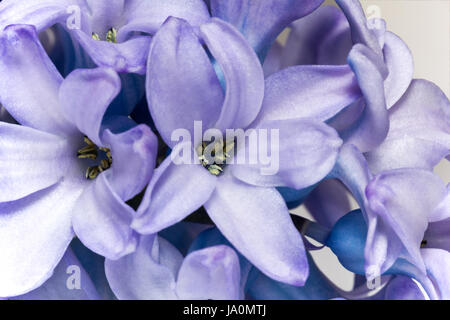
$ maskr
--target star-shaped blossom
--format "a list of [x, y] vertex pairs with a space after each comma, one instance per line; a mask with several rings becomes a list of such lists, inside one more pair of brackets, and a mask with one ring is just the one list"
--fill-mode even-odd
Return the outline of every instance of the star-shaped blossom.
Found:
[[0, 296], [13, 296], [27, 292], [37, 287], [50, 277], [75, 233], [91, 249], [103, 255], [114, 259], [132, 251], [137, 243], [136, 233], [129, 227], [135, 212], [124, 203], [141, 191], [151, 178], [155, 162], [157, 139], [151, 130], [145, 125], [136, 125], [128, 118], [104, 118], [106, 110], [120, 90], [120, 79], [114, 70], [107, 68], [76, 70], [64, 80], [51, 62], [40, 44], [34, 26], [8, 26], [0, 36], [0, 101], [19, 124], [0, 123], [0, 163], [2, 192], [0, 196], [0, 249], [2, 256], [0, 260]]

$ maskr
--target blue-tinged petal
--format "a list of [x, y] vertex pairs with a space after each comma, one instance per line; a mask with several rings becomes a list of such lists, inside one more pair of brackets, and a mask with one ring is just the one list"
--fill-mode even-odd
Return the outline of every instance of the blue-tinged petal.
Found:
[[80, 1], [76, 0], [4, 0], [0, 5], [0, 30], [3, 30], [7, 26], [13, 24], [25, 24], [34, 25], [39, 32], [59, 22], [64, 22], [70, 14], [68, 8], [73, 5], [80, 5]]
[[7, 27], [0, 35], [0, 75], [0, 102], [20, 124], [37, 129], [59, 135], [69, 135], [74, 134], [75, 129], [73, 125], [65, 119], [60, 109], [58, 97], [58, 91], [61, 84], [62, 78], [49, 58], [40, 43], [35, 28], [31, 26], [19, 25]]
[[372, 178], [372, 175], [365, 159], [361, 152], [354, 146], [350, 144], [345, 144], [341, 149], [335, 166], [329, 176], [329, 178], [335, 178], [341, 181], [346, 186], [361, 208], [366, 219], [371, 219], [371, 213], [366, 211], [365, 205], [366, 203], [365, 188]]
[[230, 247], [223, 245], [219, 245], [200, 250], [194, 251], [187, 255], [183, 261], [179, 271], [176, 289], [177, 295], [182, 299], [187, 299], [204, 300], [208, 299], [219, 300], [234, 300], [239, 299], [240, 293], [240, 273], [239, 260], [235, 251]]
[[126, 204], [115, 192], [108, 180], [109, 169], [98, 176], [84, 191], [78, 200], [73, 210], [73, 228], [76, 234], [86, 247], [99, 254], [111, 259], [117, 259], [131, 252], [136, 248], [138, 236], [135, 231], [131, 229], [130, 224], [135, 213], [133, 209]]
[[365, 106], [359, 119], [343, 132], [341, 134], [345, 141], [355, 145], [363, 152], [369, 151], [381, 144], [386, 137], [389, 129], [389, 120], [386, 106], [383, 81], [387, 73], [383, 60], [370, 49], [358, 43], [351, 49], [348, 59], [349, 64], [355, 74], [364, 97], [364, 102]]
[[262, 61], [273, 42], [282, 31], [285, 28], [292, 22], [310, 13], [320, 6], [323, 0], [267, 0], [263, 1], [239, 0], [210, 0], [212, 15], [230, 23], [236, 27], [247, 39], [250, 44], [258, 54]]
[[269, 278], [260, 272], [255, 270], [257, 273], [248, 285], [248, 293], [252, 299], [261, 300], [325, 300], [339, 297], [339, 294], [328, 279], [322, 274], [308, 253], [308, 260], [310, 268], [310, 274], [304, 286], [300, 287], [279, 282]]
[[402, 96], [407, 90], [411, 82], [413, 76], [414, 68], [413, 58], [411, 52], [405, 43], [396, 35], [390, 32], [386, 32], [384, 36], [384, 45], [383, 49], [384, 59], [389, 72], [389, 74], [384, 83], [385, 89], [386, 103], [388, 108], [392, 107]]
[[174, 17], [184, 19], [192, 26], [197, 27], [208, 20], [210, 17], [208, 9], [202, 0], [128, 0], [125, 5], [124, 20], [125, 18], [124, 26], [118, 30], [117, 40], [122, 41], [128, 37], [131, 32], [142, 32], [150, 34], [155, 34], [168, 17]]
[[430, 222], [425, 233], [424, 240], [426, 241], [425, 248], [438, 248], [450, 251], [450, 183], [447, 187], [447, 193], [445, 197], [433, 211], [429, 216], [428, 219]]
[[421, 250], [422, 256], [426, 266], [428, 276], [439, 294], [439, 298], [443, 300], [450, 300], [450, 254], [447, 250], [427, 248]]
[[[231, 166], [231, 170], [234, 176], [243, 181], [253, 185], [269, 187], [288, 187], [299, 189], [308, 187], [322, 180], [334, 167], [342, 141], [335, 130], [322, 122], [300, 118], [300, 119], [265, 121], [258, 125], [256, 129], [259, 134], [259, 138], [266, 141], [267, 150], [263, 149], [261, 139], [259, 143], [259, 148], [254, 148], [247, 142], [243, 148], [238, 147], [236, 159], [238, 164]], [[239, 164], [241, 153], [245, 153], [245, 163]], [[254, 165], [250, 159], [258, 159]], [[266, 132], [267, 138], [261, 133]]]
[[150, 180], [156, 163], [157, 147], [158, 142], [155, 135], [148, 126], [143, 124], [134, 127], [126, 132], [115, 134], [107, 129], [103, 133], [102, 138], [103, 144], [109, 147], [111, 151], [111, 155], [113, 160], [108, 178], [112, 187], [120, 198], [125, 201], [132, 198], [144, 189]]
[[204, 128], [210, 128], [217, 121], [223, 101], [223, 93], [218, 79], [207, 54], [191, 26], [182, 19], [170, 18], [161, 28], [153, 39], [150, 51], [148, 65], [148, 75], [146, 85], [148, 102], [151, 114], [157, 128], [165, 142], [172, 147], [177, 143], [171, 139], [173, 131], [180, 128], [189, 130], [193, 136], [194, 121], [201, 121]]
[[386, 300], [425, 300], [424, 296], [416, 282], [411, 278], [404, 276], [397, 276], [389, 282], [386, 288], [385, 297]]
[[69, 74], [63, 82], [59, 91], [59, 100], [64, 116], [76, 126], [80, 131], [91, 139], [97, 146], [102, 146], [102, 142], [100, 138], [102, 122], [106, 111], [110, 104], [120, 91], [121, 85], [120, 78], [114, 70], [105, 68], [98, 68], [94, 69], [78, 69]]
[[[371, 242], [372, 237], [370, 228], [367, 242], [366, 255], [366, 262], [367, 268], [377, 268], [383, 272], [390, 267], [389, 263], [395, 261], [399, 254], [390, 247], [398, 248], [401, 243], [403, 254], [408, 254], [407, 259], [417, 266], [420, 270], [425, 271], [425, 267], [420, 252], [420, 248], [428, 222], [428, 217], [445, 195], [445, 186], [439, 177], [428, 171], [415, 169], [399, 169], [390, 171], [386, 171], [376, 176], [369, 184], [366, 189], [369, 208], [377, 215], [377, 228], [374, 232], [373, 238], [386, 238], [385, 246], [374, 249]], [[382, 261], [379, 257], [386, 255], [386, 261]], [[378, 228], [379, 224], [384, 227]]]
[[[148, 234], [155, 233], [180, 221], [193, 212], [198, 209], [209, 199], [215, 188], [217, 181], [217, 177], [208, 172], [209, 171], [199, 164], [176, 164], [169, 155], [155, 171], [152, 180], [147, 188], [143, 199], [138, 210], [138, 216], [134, 219], [132, 227], [140, 233]], [[177, 152], [179, 145], [171, 152]]]
[[147, 36], [136, 36], [124, 42], [118, 43], [113, 43], [106, 41], [99, 41], [92, 38], [91, 36], [80, 30], [76, 30], [72, 33], [74, 37], [82, 46], [96, 64], [101, 67], [109, 67], [114, 69], [115, 71], [123, 73], [130, 73], [145, 74], [149, 48], [151, 42], [151, 38]]
[[305, 201], [305, 206], [318, 223], [326, 227], [330, 228], [345, 214], [350, 211], [350, 202], [348, 196], [348, 191], [340, 181], [332, 179], [321, 182], [312, 192], [311, 192]]
[[364, 274], [364, 250], [367, 232], [367, 225], [360, 209], [357, 209], [346, 214], [336, 222], [325, 243], [333, 252], [338, 258], [342, 265], [347, 269], [358, 274]]
[[0, 201], [3, 202], [17, 200], [37, 191], [42, 190], [53, 185], [66, 176], [71, 166], [76, 165], [74, 154], [75, 150], [70, 146], [70, 142], [54, 135], [24, 126], [0, 122], [0, 189], [2, 190], [0, 194]]
[[261, 104], [264, 96], [264, 77], [262, 67], [255, 53], [241, 34], [229, 24], [218, 19], [213, 19], [200, 27], [200, 33], [208, 48], [220, 67], [225, 79], [226, 87], [225, 98], [220, 115], [214, 127], [223, 130], [237, 128], [245, 128], [255, 120], [261, 108]]
[[308, 277], [308, 265], [302, 239], [298, 230], [294, 227], [287, 208], [280, 194], [274, 189], [251, 186], [242, 182], [225, 172], [218, 180], [218, 184], [210, 200], [204, 205], [210, 217], [219, 229], [235, 248], [264, 273], [274, 279], [294, 285], [303, 285]]
[[168, 300], [174, 300], [178, 298], [175, 293], [176, 281], [176, 275], [181, 264], [182, 260], [181, 254], [169, 243], [162, 238], [152, 235], [141, 237], [136, 251], [117, 260], [106, 260], [105, 265], [106, 276], [113, 292], [120, 299], [136, 299], [145, 300], [149, 299]]
[[[217, 227], [210, 227], [202, 232], [197, 236], [192, 244], [189, 249], [189, 253], [209, 247], [215, 246], [224, 245], [234, 248], [232, 245], [223, 235], [218, 229]], [[240, 299], [245, 299], [245, 288], [249, 275], [249, 274], [253, 267], [251, 263], [243, 256], [238, 252], [236, 251], [239, 259], [240, 267]]]
[[[69, 247], [54, 271], [52, 276], [40, 287], [26, 294], [12, 298], [12, 300], [98, 300], [99, 296], [95, 287], [91, 279], [73, 252]], [[74, 283], [70, 282], [73, 278]]]
[[413, 80], [408, 90], [389, 112], [390, 129], [385, 141], [377, 148], [366, 154], [370, 167], [373, 172], [405, 167], [411, 167], [422, 168], [431, 170], [436, 165], [446, 156], [450, 153], [450, 130], [449, 126], [450, 118], [450, 102], [443, 92], [434, 84], [424, 80]]
[[265, 93], [262, 107], [257, 122], [272, 120], [280, 120], [296, 118], [313, 118], [322, 121], [329, 119], [361, 96], [361, 92], [359, 88], [352, 70], [347, 66], [296, 66], [285, 69], [272, 75], [265, 80]]
[[285, 67], [296, 65], [337, 65], [346, 64], [346, 58], [353, 44], [351, 39], [349, 27], [347, 20], [342, 12], [336, 7], [327, 5], [319, 8], [311, 14], [300, 19], [291, 24], [291, 29], [282, 56], [282, 65]]
[[360, 2], [356, 0], [336, 0], [336, 2], [342, 10], [347, 18], [350, 26], [353, 43], [357, 44], [358, 43], [366, 46], [373, 50], [377, 55], [382, 56], [381, 48], [376, 34], [371, 28], [370, 29], [365, 16], [362, 6]]
[[17, 201], [0, 203], [0, 250], [1, 254], [0, 265], [0, 296], [5, 297], [21, 295], [38, 287], [51, 277], [53, 271], [63, 256], [73, 237], [73, 232], [71, 226], [71, 212], [82, 190], [79, 186], [71, 184], [67, 180]]

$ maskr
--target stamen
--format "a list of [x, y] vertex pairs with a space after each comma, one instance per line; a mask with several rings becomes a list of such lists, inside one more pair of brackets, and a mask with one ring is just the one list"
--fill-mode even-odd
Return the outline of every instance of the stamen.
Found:
[[223, 169], [226, 164], [226, 160], [231, 157], [230, 152], [234, 147], [234, 141], [224, 144], [222, 140], [208, 145], [204, 142], [197, 147], [198, 158], [201, 164], [212, 174], [218, 176], [223, 172]]
[[[106, 39], [104, 39], [108, 42], [115, 43], [117, 43], [117, 29], [113, 28], [110, 28], [107, 33], [106, 35]], [[95, 40], [100, 41], [102, 40], [98, 34], [93, 32], [92, 34], [92, 38]]]
[[113, 28], [109, 29], [106, 36], [106, 41], [113, 43], [116, 43], [117, 41], [117, 29]]
[[94, 40], [101, 41], [101, 40], [98, 34], [96, 33], [92, 33], [92, 37]]
[[103, 147], [97, 147], [94, 142], [87, 137], [84, 137], [84, 142], [88, 145], [78, 150], [77, 155], [78, 159], [87, 159], [96, 160], [98, 156], [98, 149], [106, 154], [107, 159], [102, 159], [99, 165], [93, 166], [88, 167], [85, 174], [86, 179], [90, 179], [90, 180], [94, 179], [102, 172], [110, 168], [112, 163], [112, 158], [111, 154], [110, 149]]

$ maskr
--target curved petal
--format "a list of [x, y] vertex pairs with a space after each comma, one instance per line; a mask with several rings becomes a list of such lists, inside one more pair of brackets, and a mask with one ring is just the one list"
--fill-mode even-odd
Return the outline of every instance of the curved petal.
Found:
[[197, 27], [211, 18], [207, 7], [202, 0], [127, 0], [125, 6], [125, 11], [124, 15], [125, 21], [125, 25], [118, 30], [117, 40], [121, 41], [127, 38], [129, 34], [136, 31], [152, 34], [156, 33], [160, 27], [168, 17], [174, 17], [184, 19], [192, 26]]
[[58, 99], [58, 91], [61, 84], [62, 78], [49, 58], [40, 43], [35, 28], [31, 26], [12, 25], [6, 28], [0, 35], [0, 75], [0, 102], [16, 120], [22, 125], [59, 135], [69, 135], [74, 133], [75, 129], [62, 115]]
[[73, 228], [76, 234], [86, 247], [97, 253], [110, 259], [117, 259], [135, 250], [137, 243], [137, 234], [131, 229], [130, 224], [135, 213], [132, 208], [125, 204], [113, 190], [108, 180], [109, 169], [98, 176], [84, 191], [78, 200], [73, 210], [73, 216], [72, 220]]
[[219, 229], [235, 248], [240, 252], [253, 264], [264, 273], [273, 279], [294, 285], [303, 285], [308, 277], [308, 264], [302, 239], [300, 234], [293, 224], [286, 206], [280, 194], [274, 188], [264, 188], [248, 185], [234, 178], [226, 173], [219, 178], [219, 182], [210, 200], [204, 205], [209, 215]]
[[351, 39], [349, 26], [347, 20], [342, 12], [337, 7], [327, 5], [319, 8], [311, 14], [300, 19], [291, 24], [291, 31], [286, 42], [282, 57], [284, 67], [296, 65], [333, 65], [346, 64], [346, 58], [353, 44]]
[[[85, 270], [80, 262], [75, 255], [70, 247], [69, 247], [54, 271], [52, 276], [40, 287], [26, 294], [12, 298], [12, 300], [98, 300], [99, 296], [93, 283], [89, 275]], [[68, 287], [71, 275], [79, 277], [79, 281], [80, 287]]]
[[105, 264], [105, 270], [107, 278], [112, 290], [118, 299], [133, 300], [137, 299], [144, 300], [150, 299], [167, 300], [174, 300], [178, 298], [175, 293], [176, 282], [176, 274], [183, 258], [179, 252], [169, 243], [162, 238], [152, 235], [140, 237], [136, 251], [117, 260], [112, 260], [106, 259]]
[[390, 108], [398, 101], [408, 88], [412, 79], [414, 71], [414, 66], [412, 54], [406, 44], [396, 35], [390, 32], [385, 32], [385, 41], [383, 49], [384, 57], [389, 74], [384, 83], [387, 107]]
[[389, 122], [384, 93], [384, 87], [383, 83], [386, 72], [384, 64], [370, 49], [359, 44], [356, 44], [349, 54], [348, 61], [355, 74], [364, 97], [365, 107], [360, 117], [352, 126], [340, 134], [346, 143], [350, 143], [356, 145], [363, 153], [376, 147], [384, 141], [389, 129]]
[[192, 300], [205, 300], [209, 299], [218, 300], [235, 300], [239, 299], [240, 287], [240, 269], [238, 256], [232, 248], [224, 245], [220, 245], [194, 251], [185, 257], [179, 271], [176, 289], [177, 294], [181, 299]]
[[431, 279], [439, 294], [441, 300], [446, 300], [450, 299], [450, 276], [449, 272], [450, 268], [450, 254], [448, 251], [440, 249], [422, 249], [421, 251], [423, 259], [425, 263], [428, 277]]
[[[199, 164], [175, 164], [169, 155], [164, 161], [155, 171], [154, 175], [148, 187], [138, 210], [138, 215], [133, 222], [132, 227], [139, 232], [145, 234], [155, 233], [180, 221], [190, 214], [201, 207], [210, 197], [213, 192], [217, 182], [217, 177], [208, 172], [209, 171]], [[176, 147], [172, 152], [178, 152]]]
[[408, 277], [399, 275], [397, 276], [389, 282], [386, 288], [385, 297], [386, 300], [425, 300], [424, 296], [420, 289], [413, 279]]
[[[200, 250], [205, 248], [214, 246], [223, 245], [231, 247], [234, 249], [231, 244], [216, 227], [209, 228], [200, 233], [195, 239], [189, 248], [188, 254], [196, 250]], [[249, 275], [250, 271], [253, 269], [253, 265], [243, 256], [239, 252], [235, 251], [238, 257], [240, 265], [240, 299], [244, 299], [247, 282]]]
[[94, 69], [78, 69], [69, 74], [63, 82], [59, 91], [59, 99], [62, 110], [67, 120], [72, 122], [78, 129], [92, 140], [96, 145], [101, 146], [100, 131], [102, 122], [104, 115], [110, 104], [120, 91], [121, 84], [120, 79], [116, 72], [112, 69], [100, 68]]
[[64, 254], [73, 237], [73, 232], [71, 226], [71, 212], [82, 190], [78, 186], [72, 185], [65, 181], [17, 201], [0, 203], [0, 250], [2, 257], [0, 261], [0, 297], [15, 296], [26, 293], [38, 287], [48, 279]]
[[13, 201], [24, 197], [30, 194], [44, 189], [53, 185], [62, 179], [67, 173], [68, 168], [74, 165], [75, 159], [69, 142], [54, 135], [23, 126], [0, 122], [0, 202]]
[[146, 81], [147, 97], [151, 114], [157, 128], [163, 139], [171, 148], [176, 144], [171, 138], [172, 133], [179, 128], [187, 129], [193, 134], [194, 121], [202, 121], [202, 125], [207, 128], [211, 127], [219, 116], [221, 106], [223, 102], [223, 93], [218, 79], [208, 56], [191, 26], [186, 22], [180, 19], [170, 18], [161, 28], [153, 39], [149, 55], [148, 66], [148, 76]]
[[132, 73], [145, 74], [149, 48], [151, 42], [151, 38], [147, 36], [136, 36], [124, 42], [118, 43], [113, 43], [105, 41], [101, 41], [95, 40], [84, 32], [79, 30], [74, 30], [73, 34], [74, 38], [78, 41], [97, 65], [101, 67], [106, 67], [113, 68], [115, 71], [123, 73]]
[[292, 22], [310, 13], [320, 6], [323, 0], [267, 0], [263, 1], [239, 0], [210, 0], [212, 15], [228, 22], [235, 26], [247, 39], [250, 44], [258, 54], [262, 61], [273, 42], [280, 33]]
[[[366, 189], [369, 208], [377, 215], [377, 224], [382, 223], [384, 228], [379, 228], [372, 237], [386, 237], [387, 241], [384, 249], [387, 256], [396, 255], [395, 250], [390, 250], [391, 246], [399, 247], [399, 241], [408, 255], [408, 259], [424, 272], [425, 268], [420, 253], [420, 248], [428, 222], [428, 216], [444, 197], [445, 193], [445, 186], [439, 177], [427, 171], [414, 169], [397, 169], [379, 174], [370, 182]], [[366, 250], [366, 256], [368, 268], [373, 266], [382, 272], [391, 266], [382, 261], [376, 261], [375, 253], [367, 249], [371, 247], [371, 231], [370, 228]], [[393, 256], [388, 261], [394, 260], [398, 257]], [[383, 251], [379, 247], [377, 251]]]
[[111, 174], [108, 176], [109, 182], [117, 195], [124, 201], [129, 200], [143, 190], [150, 180], [156, 163], [157, 147], [158, 142], [155, 135], [147, 125], [138, 125], [125, 132], [117, 134], [112, 133], [110, 130], [106, 129], [102, 137], [103, 144], [109, 146], [113, 160], [111, 167]]
[[379, 44], [378, 39], [375, 32], [370, 29], [368, 24], [361, 4], [359, 1], [351, 0], [336, 0], [336, 2], [346, 16], [350, 26], [353, 43], [357, 44], [358, 43], [366, 46], [374, 51], [377, 55], [382, 56], [381, 48]]
[[264, 94], [264, 77], [262, 67], [257, 58], [255, 53], [244, 38], [229, 24], [218, 19], [212, 19], [211, 22], [204, 24], [200, 27], [200, 32], [203, 39], [222, 70], [226, 84], [226, 92], [220, 116], [214, 127], [223, 130], [237, 128], [245, 128], [254, 121], [260, 110]]
[[0, 30], [3, 30], [7, 26], [13, 24], [26, 24], [35, 26], [38, 32], [39, 32], [59, 22], [63, 22], [70, 14], [67, 9], [72, 5], [79, 4], [77, 0], [3, 0], [0, 5]]
[[[244, 182], [254, 185], [269, 187], [290, 187], [296, 189], [306, 188], [322, 180], [334, 167], [342, 141], [335, 130], [322, 122], [312, 121], [308, 119], [292, 119], [294, 120], [265, 121], [256, 128], [259, 140], [257, 146], [250, 142], [245, 144], [245, 149], [237, 149], [237, 164], [231, 167], [233, 175]], [[245, 163], [239, 164], [242, 152], [245, 152]], [[258, 159], [257, 163], [253, 164], [251, 159]]]
[[296, 66], [285, 69], [272, 75], [265, 80], [265, 94], [261, 111], [256, 122], [272, 120], [280, 120], [296, 118], [313, 118], [320, 121], [325, 121], [332, 117], [361, 96], [361, 93], [353, 73], [348, 66]]
[[405, 167], [411, 167], [422, 168], [431, 170], [436, 165], [446, 156], [450, 153], [450, 130], [449, 126], [450, 118], [450, 102], [443, 92], [433, 83], [423, 80], [413, 80], [408, 90], [397, 103], [394, 107], [389, 110], [390, 129], [385, 141], [377, 148], [366, 154], [370, 168], [374, 172]]

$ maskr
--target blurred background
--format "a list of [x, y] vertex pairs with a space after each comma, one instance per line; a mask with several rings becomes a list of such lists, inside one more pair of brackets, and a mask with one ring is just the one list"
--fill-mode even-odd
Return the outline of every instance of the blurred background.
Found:
[[[386, 21], [388, 30], [398, 35], [409, 47], [413, 54], [415, 67], [414, 78], [428, 79], [438, 85], [449, 98], [450, 94], [450, 0], [360, 0], [367, 18], [381, 18]], [[324, 273], [336, 284], [344, 290], [352, 290], [354, 282], [354, 275], [342, 267], [334, 254], [329, 249], [325, 248], [311, 253], [313, 258]], [[450, 183], [450, 162], [445, 160], [436, 167], [435, 172], [441, 176], [445, 183]], [[292, 211], [298, 214], [312, 219], [308, 212], [302, 206]], [[279, 41], [284, 42], [290, 30], [286, 30], [280, 37]], [[333, 0], [326, 0], [324, 5], [336, 5]], [[358, 208], [357, 204], [352, 200], [354, 208]]]

